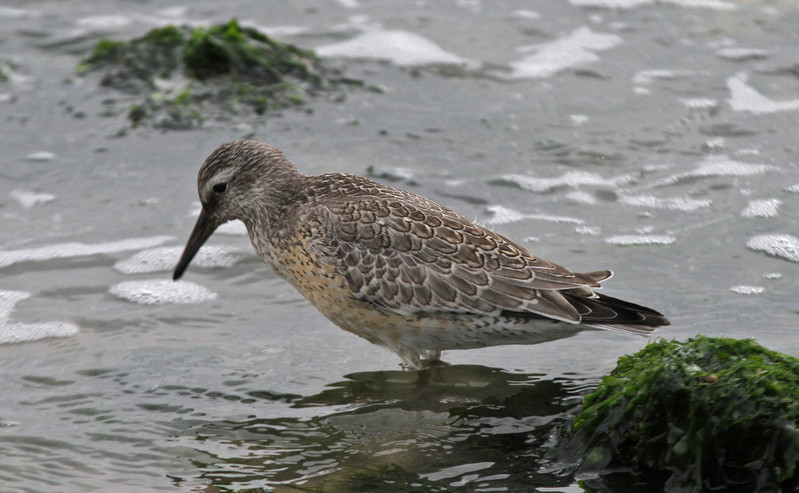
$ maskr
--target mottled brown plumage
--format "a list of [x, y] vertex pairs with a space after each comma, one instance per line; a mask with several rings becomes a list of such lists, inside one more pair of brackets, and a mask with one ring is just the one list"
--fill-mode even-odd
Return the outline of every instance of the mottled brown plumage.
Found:
[[578, 274], [533, 255], [519, 245], [426, 198], [350, 174], [304, 175], [276, 148], [253, 141], [237, 141], [220, 146], [205, 161], [198, 174], [198, 188], [203, 208], [173, 278], [179, 278], [198, 249], [219, 225], [231, 219], [242, 219], [258, 254], [334, 323], [372, 342], [396, 351], [407, 365], [418, 369], [423, 353], [437, 358], [441, 350], [471, 348], [502, 344], [530, 344], [567, 337], [585, 328], [603, 328], [646, 334], [669, 321], [654, 310], [594, 292], [612, 274], [609, 270]]

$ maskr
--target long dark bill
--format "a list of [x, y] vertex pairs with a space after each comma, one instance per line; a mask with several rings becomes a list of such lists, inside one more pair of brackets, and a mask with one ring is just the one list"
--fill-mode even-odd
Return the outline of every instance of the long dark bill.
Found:
[[173, 275], [173, 280], [178, 280], [182, 275], [189, 264], [200, 248], [211, 235], [219, 225], [207, 212], [203, 208], [200, 213], [194, 228], [189, 238], [179, 261], [175, 268]]

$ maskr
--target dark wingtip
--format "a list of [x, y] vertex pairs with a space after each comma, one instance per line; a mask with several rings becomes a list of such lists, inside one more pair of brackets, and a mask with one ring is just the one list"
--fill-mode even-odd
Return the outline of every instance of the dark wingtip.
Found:
[[583, 323], [593, 326], [636, 333], [645, 335], [653, 332], [656, 328], [670, 325], [669, 320], [661, 313], [648, 307], [599, 293], [594, 297], [581, 297], [565, 291], [564, 296], [574, 305], [578, 307], [581, 314]]

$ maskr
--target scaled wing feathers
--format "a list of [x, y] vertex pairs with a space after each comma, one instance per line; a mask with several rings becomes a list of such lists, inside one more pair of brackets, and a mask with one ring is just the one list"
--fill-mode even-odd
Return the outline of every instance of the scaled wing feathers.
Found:
[[594, 296], [593, 289], [612, 274], [609, 270], [577, 275], [560, 266], [536, 257], [506, 238], [476, 225], [462, 216], [433, 202], [411, 194], [391, 189], [395, 197], [367, 195], [346, 196], [312, 210], [318, 221], [324, 225], [334, 240], [323, 247], [346, 280], [353, 297], [380, 305], [395, 312], [409, 314], [432, 311], [494, 315], [508, 312], [551, 318], [572, 323], [581, 322], [581, 313], [560, 291], [567, 291], [585, 296]]

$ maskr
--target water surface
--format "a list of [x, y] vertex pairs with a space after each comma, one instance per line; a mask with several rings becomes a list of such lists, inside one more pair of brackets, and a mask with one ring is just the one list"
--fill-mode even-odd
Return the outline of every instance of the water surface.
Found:
[[[540, 346], [495, 348], [444, 353], [449, 366], [420, 373], [400, 371], [397, 357], [336, 328], [258, 260], [236, 224], [215, 235], [178, 286], [168, 278], [198, 210], [194, 176], [204, 157], [220, 143], [244, 136], [280, 146], [306, 173], [341, 171], [362, 174], [433, 198], [517, 240], [538, 255], [578, 270], [614, 269], [606, 292], [663, 310], [674, 323], [659, 336], [685, 338], [698, 334], [753, 338], [771, 348], [799, 356], [797, 329], [799, 172], [795, 150], [799, 132], [797, 9], [792, 2], [573, 0], [569, 2], [419, 2], [400, 10], [394, 2], [295, 2], [281, 6], [252, 1], [171, 3], [75, 0], [67, 3], [11, 1], [0, 7], [0, 58], [10, 78], [0, 84], [0, 215], [0, 475], [3, 491], [230, 491], [251, 488], [293, 492], [292, 485], [340, 492], [369, 471], [395, 475], [430, 491], [578, 491], [571, 461], [559, 462], [548, 455], [579, 400], [624, 355], [643, 347], [645, 339], [595, 331]], [[210, 24], [234, 17], [300, 46], [313, 48], [382, 91], [352, 91], [342, 100], [317, 100], [305, 108], [215, 123], [184, 133], [126, 128], [127, 97], [73, 74], [80, 57], [101, 37], [130, 38], [167, 23]]]

